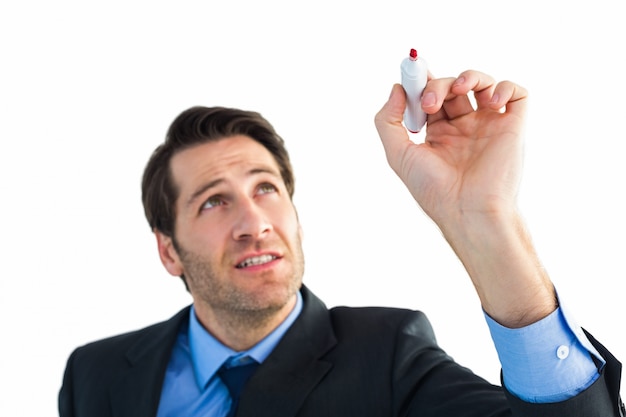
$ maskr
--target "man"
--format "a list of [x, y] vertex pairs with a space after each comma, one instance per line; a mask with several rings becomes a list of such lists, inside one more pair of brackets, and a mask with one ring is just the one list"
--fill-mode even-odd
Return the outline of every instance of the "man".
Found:
[[[454, 362], [437, 346], [429, 323], [421, 312], [384, 308], [336, 308], [329, 310], [301, 283], [304, 268], [300, 224], [291, 198], [295, 187], [291, 166], [281, 139], [267, 122], [256, 113], [220, 108], [192, 108], [182, 113], [171, 126], [164, 144], [155, 151], [144, 172], [143, 198], [147, 219], [156, 236], [160, 258], [168, 273], [183, 278], [194, 304], [164, 323], [80, 347], [69, 359], [59, 401], [61, 416], [332, 416], [623, 416], [619, 391], [621, 364], [600, 344], [570, 321], [561, 309], [553, 285], [538, 260], [515, 204], [521, 168], [522, 129], [527, 91], [512, 82], [498, 82], [478, 71], [466, 71], [456, 78], [430, 79], [422, 97], [422, 107], [429, 115], [425, 144], [412, 144], [401, 121], [406, 99], [401, 86], [394, 85], [389, 99], [376, 116], [376, 123], [389, 163], [426, 213], [434, 220], [466, 268], [480, 298], [503, 366], [503, 387], [493, 386]], [[232, 371], [242, 374], [252, 375], [241, 379], [242, 393], [233, 388]], [[474, 110], [467, 96], [473, 92], [478, 107]]]

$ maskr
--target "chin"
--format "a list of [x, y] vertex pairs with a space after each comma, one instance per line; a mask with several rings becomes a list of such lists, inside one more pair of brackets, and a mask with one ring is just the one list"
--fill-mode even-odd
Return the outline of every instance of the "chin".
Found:
[[252, 292], [247, 294], [246, 298], [250, 300], [251, 304], [255, 304], [262, 309], [279, 309], [283, 307], [291, 301], [292, 301], [301, 284], [298, 282], [286, 282], [288, 283], [268, 282], [251, 289]]

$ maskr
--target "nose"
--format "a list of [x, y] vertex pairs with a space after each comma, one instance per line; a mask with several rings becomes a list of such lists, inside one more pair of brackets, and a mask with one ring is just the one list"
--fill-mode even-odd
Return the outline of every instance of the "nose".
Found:
[[240, 203], [237, 217], [233, 230], [233, 237], [235, 240], [256, 239], [262, 238], [269, 234], [273, 227], [264, 210], [255, 203], [254, 200], [246, 200], [241, 202]]

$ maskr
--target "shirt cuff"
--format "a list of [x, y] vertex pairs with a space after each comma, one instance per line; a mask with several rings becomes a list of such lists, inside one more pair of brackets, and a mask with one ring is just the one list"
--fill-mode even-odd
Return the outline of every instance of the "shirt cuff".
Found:
[[509, 391], [524, 401], [536, 403], [543, 403], [564, 401], [580, 393], [590, 386], [599, 376], [598, 368], [592, 359], [592, 355], [596, 357], [602, 368], [605, 362], [570, 316], [566, 317], [563, 309], [559, 307], [552, 314], [537, 322], [519, 329], [511, 329], [500, 325], [485, 313], [485, 317], [502, 366], [503, 382]]

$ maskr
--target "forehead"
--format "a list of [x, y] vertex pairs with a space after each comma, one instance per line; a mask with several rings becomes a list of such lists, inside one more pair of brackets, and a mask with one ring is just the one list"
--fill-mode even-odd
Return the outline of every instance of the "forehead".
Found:
[[180, 195], [187, 193], [206, 182], [213, 181], [248, 172], [252, 169], [260, 168], [271, 171], [279, 176], [280, 170], [274, 157], [262, 144], [245, 135], [238, 135], [196, 145], [181, 151], [173, 156], [170, 165], [172, 176]]

